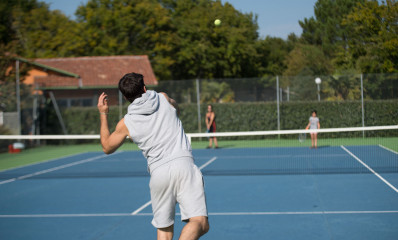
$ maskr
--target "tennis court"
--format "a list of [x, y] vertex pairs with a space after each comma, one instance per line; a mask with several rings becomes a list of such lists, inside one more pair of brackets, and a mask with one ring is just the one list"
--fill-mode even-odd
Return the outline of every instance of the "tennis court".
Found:
[[[310, 149], [307, 145], [287, 146], [286, 142], [299, 142], [295, 140], [286, 140], [279, 147], [270, 145], [271, 140], [260, 140], [258, 145], [246, 140], [249, 146], [239, 147], [236, 140], [220, 141], [221, 149], [193, 149], [195, 160], [204, 175], [211, 229], [202, 239], [391, 239], [395, 239], [398, 234], [398, 153], [389, 146], [397, 144], [396, 138], [370, 138], [357, 145], [358, 140], [352, 141], [345, 140], [348, 145], [339, 145], [336, 140], [325, 141], [316, 149]], [[149, 176], [146, 170], [146, 162], [140, 151], [123, 149], [111, 155], [90, 151], [0, 172], [0, 239], [156, 239], [156, 232], [150, 223], [152, 217], [148, 184]], [[183, 225], [176, 214], [175, 232], [179, 233]]]

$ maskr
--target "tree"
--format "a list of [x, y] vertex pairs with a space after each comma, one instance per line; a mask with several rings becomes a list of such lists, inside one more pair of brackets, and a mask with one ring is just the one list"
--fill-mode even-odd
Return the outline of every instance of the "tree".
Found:
[[85, 51], [85, 55], [148, 55], [152, 62], [155, 72], [160, 79], [166, 79], [172, 77], [169, 68], [174, 62], [170, 56], [174, 49], [174, 32], [169, 12], [157, 0], [89, 0], [87, 4], [79, 7], [76, 13], [78, 22], [81, 26]]
[[323, 76], [331, 74], [333, 72], [333, 68], [329, 60], [318, 46], [302, 44], [297, 44], [294, 49], [290, 52], [285, 61], [287, 68], [284, 72], [284, 76], [281, 80], [281, 87], [285, 88], [289, 87], [291, 93], [290, 95], [292, 100], [308, 100], [315, 99], [314, 93], [316, 93], [316, 86], [314, 82], [314, 76]]
[[302, 37], [303, 41], [307, 44], [320, 46], [327, 57], [334, 57], [337, 49], [347, 49], [347, 44], [349, 31], [346, 26], [342, 24], [344, 18], [347, 14], [351, 13], [358, 2], [362, 3], [366, 0], [318, 0], [315, 5], [314, 10], [315, 18], [313, 17], [299, 21], [299, 23], [303, 30]]
[[285, 59], [289, 56], [288, 55], [293, 49], [295, 45], [298, 41], [298, 37], [294, 34], [290, 34], [287, 41], [280, 38], [272, 37], [267, 36], [265, 39], [261, 39], [256, 42], [256, 46], [258, 54], [259, 74], [263, 76], [274, 76], [283, 74], [287, 67]]
[[7, 45], [16, 39], [17, 35], [16, 29], [12, 26], [15, 19], [14, 17], [14, 13], [16, 9], [23, 12], [28, 12], [31, 10], [39, 7], [45, 5], [45, 4], [41, 2], [37, 2], [36, 0], [20, 0], [16, 1], [10, 0], [4, 0], [0, 2], [0, 44], [4, 44]]
[[12, 27], [15, 31], [18, 44], [17, 53], [25, 57], [32, 58], [58, 57], [73, 56], [85, 54], [82, 50], [83, 42], [80, 36], [80, 29], [76, 22], [71, 20], [58, 10], [50, 11], [47, 4], [41, 3], [37, 7], [27, 10], [20, 8], [13, 9], [13, 19]]
[[[258, 37], [257, 28], [258, 30], [257, 19], [253, 14], [243, 14], [234, 9], [228, 2], [222, 5], [221, 1], [200, 0], [196, 1], [186, 0], [176, 0], [173, 5], [172, 14], [173, 23], [176, 27], [175, 46], [176, 51], [172, 58], [176, 61], [172, 66], [173, 79], [212, 78], [239, 77], [246, 77], [257, 76], [256, 67], [256, 62], [257, 52], [255, 48], [255, 42]], [[218, 18], [222, 21], [221, 26], [214, 26], [214, 20]]]
[[201, 90], [202, 94], [201, 94], [200, 98], [201, 103], [217, 103], [230, 102], [234, 102], [234, 93], [228, 83], [224, 82], [208, 81], [203, 81], [201, 86]]
[[[15, 62], [16, 58], [9, 53], [14, 51], [15, 48], [11, 42], [7, 46], [4, 44], [0, 44], [0, 111], [4, 111], [8, 112], [12, 111], [16, 111], [16, 71]], [[30, 69], [28, 65], [21, 62], [19, 67], [20, 86], [21, 96], [23, 101], [22, 104], [26, 104], [28, 102], [23, 100], [30, 95], [30, 88], [24, 84], [23, 85], [24, 78], [29, 70]]]
[[353, 12], [345, 17], [344, 24], [349, 31], [349, 51], [352, 63], [356, 68], [362, 72], [369, 73], [387, 73], [398, 72], [398, 3], [392, 0], [387, 0], [382, 5], [377, 1], [367, 1], [362, 4], [358, 4]]
[[289, 53], [285, 61], [287, 68], [284, 72], [284, 76], [294, 76], [298, 75], [305, 76], [316, 76], [327, 75], [333, 72], [333, 68], [330, 63], [329, 60], [318, 46], [302, 44], [297, 44], [293, 50]]

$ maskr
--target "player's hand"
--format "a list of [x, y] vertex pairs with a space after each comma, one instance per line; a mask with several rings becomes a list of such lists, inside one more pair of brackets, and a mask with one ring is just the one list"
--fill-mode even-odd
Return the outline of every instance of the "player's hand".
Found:
[[308, 130], [310, 128], [306, 127], [305, 130]]
[[109, 111], [108, 101], [107, 94], [103, 92], [100, 96], [98, 100], [98, 102], [97, 107], [100, 113], [106, 113], [106, 115]]

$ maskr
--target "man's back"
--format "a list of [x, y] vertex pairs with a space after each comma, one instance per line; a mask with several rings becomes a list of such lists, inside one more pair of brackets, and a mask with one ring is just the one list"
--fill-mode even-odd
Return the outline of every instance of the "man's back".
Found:
[[124, 118], [124, 122], [128, 129], [129, 133], [133, 140], [143, 152], [148, 161], [148, 167], [151, 172], [157, 167], [176, 158], [185, 157], [192, 157], [190, 144], [185, 134], [180, 120], [177, 115], [176, 110], [168, 101], [165, 96], [154, 91], [148, 91], [129, 105], [128, 112]]

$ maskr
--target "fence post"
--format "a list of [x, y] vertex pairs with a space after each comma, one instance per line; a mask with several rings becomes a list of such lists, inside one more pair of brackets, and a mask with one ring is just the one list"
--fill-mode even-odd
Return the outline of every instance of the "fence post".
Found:
[[276, 76], [276, 85], [277, 101], [277, 129], [280, 130], [280, 107], [279, 104], [280, 106], [279, 102], [280, 104], [279, 97], [279, 76]]
[[[361, 84], [361, 98], [362, 114], [362, 127], [365, 127], [364, 116], [364, 99], [363, 84], [363, 73], [361, 73], [361, 78], [360, 76]], [[363, 131], [363, 139], [365, 136], [365, 131]]]
[[123, 115], [122, 117], [123, 108], [122, 110], [123, 104], [123, 99], [121, 91], [120, 90], [118, 91], [119, 95], [118, 93], [119, 97], [119, 119], [122, 119]]
[[20, 97], [20, 79], [19, 64], [19, 60], [16, 60], [16, 98], [17, 106], [18, 122], [17, 127], [18, 125], [18, 135], [21, 135], [21, 114]]
[[200, 94], [199, 83], [199, 79], [196, 79], [196, 86], [197, 100], [197, 104], [198, 120], [198, 131], [200, 134], [201, 130], [201, 119], [200, 102]]

